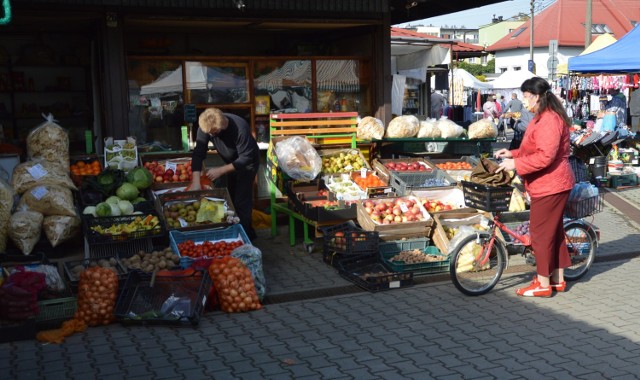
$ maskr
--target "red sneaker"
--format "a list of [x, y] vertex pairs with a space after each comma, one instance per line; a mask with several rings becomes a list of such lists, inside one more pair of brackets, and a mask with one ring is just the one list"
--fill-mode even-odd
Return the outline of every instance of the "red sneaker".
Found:
[[[566, 289], [566, 281], [563, 281], [559, 283], [557, 283], [553, 282], [550, 278], [550, 286], [553, 291], [560, 292], [564, 292]], [[537, 281], [537, 275], [534, 275], [533, 278], [534, 281]]]
[[550, 286], [546, 287], [542, 287], [538, 281], [536, 276], [528, 287], [524, 288], [520, 288], [516, 290], [516, 294], [520, 296], [529, 297], [550, 297], [552, 294], [552, 287]]

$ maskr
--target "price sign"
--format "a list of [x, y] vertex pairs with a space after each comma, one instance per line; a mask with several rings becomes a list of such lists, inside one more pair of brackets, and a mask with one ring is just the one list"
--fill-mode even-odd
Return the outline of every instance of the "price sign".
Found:
[[196, 105], [194, 104], [185, 104], [184, 107], [184, 121], [187, 123], [195, 123], [197, 120], [197, 116]]

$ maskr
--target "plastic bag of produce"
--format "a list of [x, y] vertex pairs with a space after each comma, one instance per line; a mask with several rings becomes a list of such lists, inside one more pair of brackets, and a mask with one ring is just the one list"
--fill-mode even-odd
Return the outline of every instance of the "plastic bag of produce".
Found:
[[481, 119], [471, 124], [468, 129], [468, 136], [470, 139], [491, 138], [496, 138], [498, 131], [496, 125], [488, 119]]
[[53, 114], [43, 115], [45, 122], [34, 128], [30, 131], [26, 139], [27, 149], [27, 154], [30, 159], [41, 158], [45, 160], [58, 163], [68, 171], [70, 163], [69, 156], [69, 138], [66, 130], [56, 123]]
[[262, 263], [262, 254], [259, 248], [252, 245], [243, 245], [232, 250], [231, 257], [237, 258], [243, 262], [251, 272], [253, 277], [256, 290], [259, 299], [262, 301], [266, 293], [266, 281], [263, 270]]
[[40, 212], [32, 211], [23, 206], [23, 207], [13, 214], [10, 219], [8, 232], [11, 239], [15, 244], [25, 255], [29, 255], [40, 239], [41, 235], [41, 228], [44, 216]]
[[452, 121], [445, 117], [441, 117], [436, 123], [436, 127], [440, 130], [442, 138], [456, 138], [461, 136], [464, 132], [464, 128], [456, 124]]
[[55, 185], [66, 187], [72, 190], [77, 190], [68, 173], [68, 167], [64, 168], [61, 164], [55, 162], [47, 161], [43, 159], [34, 159], [20, 164], [15, 167], [12, 175], [11, 184], [15, 192], [21, 195], [26, 191], [34, 186]]
[[415, 137], [418, 133], [420, 127], [420, 123], [416, 116], [410, 115], [402, 115], [404, 116], [399, 116], [391, 120], [387, 128], [386, 133], [386, 137], [393, 138], [408, 138]]
[[322, 168], [322, 162], [321, 158], [315, 149], [306, 138], [299, 136], [294, 136], [278, 142], [275, 146], [275, 151], [279, 165], [283, 171], [292, 178], [296, 180], [307, 181], [313, 180], [320, 172]]
[[77, 214], [74, 205], [73, 195], [70, 189], [56, 185], [38, 185], [24, 192], [17, 206], [27, 205], [30, 210], [41, 212], [44, 216], [57, 215], [76, 216]]
[[6, 252], [7, 233], [12, 210], [14, 202], [14, 192], [12, 188], [6, 180], [0, 179], [0, 252]]
[[113, 312], [117, 298], [118, 286], [118, 279], [116, 274], [111, 270], [100, 267], [90, 267], [81, 273], [78, 288], [78, 304], [74, 319], [80, 320], [89, 326], [107, 325], [114, 320], [114, 316]]
[[362, 139], [368, 140], [373, 139], [380, 139], [384, 137], [385, 130], [383, 122], [379, 119], [370, 116], [366, 116], [359, 121], [357, 127], [357, 138]]
[[54, 247], [79, 235], [81, 228], [81, 220], [78, 216], [54, 215], [50, 216], [44, 216], [42, 228], [48, 240], [51, 244]]
[[241, 312], [261, 309], [262, 307], [258, 297], [254, 281], [250, 270], [239, 259], [229, 256], [213, 259], [208, 271], [213, 280], [220, 305], [222, 310], [226, 312]]
[[420, 122], [420, 128], [417, 137], [420, 138], [441, 138], [441, 133], [440, 129], [436, 127], [435, 122], [436, 124], [436, 119], [431, 119]]
[[37, 299], [38, 293], [46, 288], [46, 282], [45, 275], [41, 273], [30, 273], [22, 267], [11, 273], [0, 289], [0, 319], [17, 320], [23, 320], [34, 316], [38, 314], [38, 308]]
[[36, 273], [42, 274], [44, 276], [47, 289], [54, 292], [63, 292], [66, 288], [65, 283], [60, 275], [58, 270], [57, 265], [43, 264], [32, 264], [16, 267], [11, 273], [20, 271]]

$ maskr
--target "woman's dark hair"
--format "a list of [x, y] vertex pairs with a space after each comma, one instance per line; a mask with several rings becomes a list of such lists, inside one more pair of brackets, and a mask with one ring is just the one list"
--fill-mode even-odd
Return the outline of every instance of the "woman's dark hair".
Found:
[[537, 114], [542, 114], [544, 111], [549, 110], [558, 114], [565, 122], [569, 127], [572, 122], [569, 118], [562, 104], [555, 94], [552, 93], [549, 83], [544, 79], [540, 77], [533, 77], [523, 82], [520, 89], [523, 93], [527, 92], [535, 95], [539, 95], [539, 106]]

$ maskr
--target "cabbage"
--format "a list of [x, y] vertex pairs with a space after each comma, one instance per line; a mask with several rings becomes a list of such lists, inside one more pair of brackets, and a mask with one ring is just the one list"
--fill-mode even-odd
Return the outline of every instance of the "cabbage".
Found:
[[134, 207], [131, 202], [130, 202], [126, 200], [120, 200], [117, 205], [120, 210], [122, 215], [129, 215], [133, 213], [134, 211]]
[[100, 202], [95, 208], [96, 216], [101, 217], [111, 216], [111, 207], [109, 203], [105, 202]]
[[139, 203], [147, 201], [146, 200], [146, 199], [142, 197], [138, 197], [130, 202], [134, 205], [135, 205]]
[[88, 206], [83, 210], [83, 214], [86, 215], [91, 215], [95, 217], [97, 217], [96, 208], [95, 206]]
[[137, 187], [130, 183], [125, 182], [116, 190], [116, 194], [120, 199], [125, 200], [131, 201], [137, 198], [139, 194], [139, 191]]
[[121, 199], [119, 197], [115, 196], [110, 196], [104, 201], [108, 204], [117, 204]]
[[137, 189], [142, 190], [150, 187], [153, 182], [153, 176], [151, 172], [145, 168], [141, 167], [137, 167], [128, 172], [127, 178], [127, 182], [133, 184]]
[[119, 216], [122, 214], [120, 209], [117, 204], [109, 204], [109, 205], [111, 209], [111, 216]]

